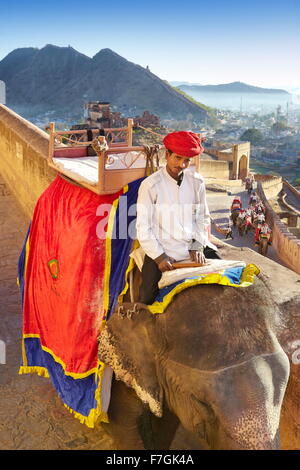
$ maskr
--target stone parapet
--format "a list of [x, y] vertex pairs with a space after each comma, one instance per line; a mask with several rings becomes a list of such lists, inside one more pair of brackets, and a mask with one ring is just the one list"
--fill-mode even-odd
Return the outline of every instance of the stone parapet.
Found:
[[9, 188], [16, 198], [26, 215], [31, 218], [38, 198], [56, 176], [56, 172], [49, 167], [47, 162], [49, 142], [49, 135], [5, 106], [0, 104], [0, 172]]
[[268, 200], [275, 197], [279, 194], [282, 189], [283, 185], [283, 182], [282, 177], [278, 177], [270, 175], [255, 175], [255, 179], [258, 183], [258, 187], [260, 182], [263, 189], [264, 194]]
[[208, 177], [213, 178], [218, 178], [226, 180], [229, 180], [230, 172], [228, 162], [224, 161], [212, 160], [205, 160], [200, 158], [199, 163], [197, 166], [197, 170], [203, 177], [208, 178]]
[[300, 192], [293, 186], [288, 182], [289, 181], [284, 180], [283, 181], [284, 186], [287, 186], [296, 197], [300, 200]]
[[257, 188], [258, 193], [267, 210], [267, 223], [271, 226], [273, 233], [273, 245], [281, 259], [294, 271], [300, 275], [300, 240], [288, 230], [287, 226], [282, 222], [277, 214], [273, 210], [267, 200], [279, 194], [283, 184], [282, 178], [273, 177], [270, 175], [263, 175], [270, 177], [261, 179], [255, 179], [258, 181]]

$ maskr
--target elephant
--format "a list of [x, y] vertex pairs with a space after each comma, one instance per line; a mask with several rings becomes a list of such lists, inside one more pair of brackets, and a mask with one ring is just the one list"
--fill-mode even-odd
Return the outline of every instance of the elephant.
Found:
[[[176, 295], [163, 314], [152, 314], [144, 304], [137, 304], [138, 309], [132, 309], [133, 303], [123, 303], [125, 315], [115, 312], [108, 321], [99, 338], [99, 359], [112, 368], [115, 376], [109, 410], [110, 424], [101, 424], [113, 439], [117, 449], [169, 449], [180, 423], [200, 449], [231, 449], [235, 450], [280, 449], [280, 414], [290, 372], [290, 364], [286, 349], [290, 338], [285, 314], [274, 301], [269, 288], [263, 277], [259, 275], [251, 286], [245, 288], [216, 285], [200, 285], [188, 288]], [[299, 331], [299, 321], [293, 317]]]
[[233, 226], [236, 226], [237, 222], [237, 219], [240, 213], [240, 209], [235, 209], [231, 211], [231, 217], [233, 224]]
[[253, 182], [251, 181], [246, 181], [245, 185], [245, 189], [247, 192], [249, 196], [252, 193], [253, 189]]
[[238, 217], [236, 223], [237, 228], [238, 230], [239, 236], [243, 237], [242, 236], [244, 235], [246, 227], [246, 219], [244, 218]]
[[262, 256], [267, 256], [267, 254], [269, 242], [268, 238], [260, 236], [259, 237], [259, 241], [258, 250], [259, 254], [264, 255]]

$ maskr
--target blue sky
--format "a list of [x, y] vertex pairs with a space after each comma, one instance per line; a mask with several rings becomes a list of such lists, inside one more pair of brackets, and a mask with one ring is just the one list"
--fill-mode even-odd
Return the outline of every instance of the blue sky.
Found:
[[151, 2], [133, 1], [60, 0], [43, 1], [39, 0], [0, 0], [0, 61], [12, 50], [21, 47], [34, 47], [41, 48], [50, 43], [60, 46], [70, 45], [80, 52], [91, 57], [103, 48], [110, 48], [128, 60], [146, 67], [161, 78], [171, 81], [184, 81], [205, 84], [215, 84], [242, 81], [253, 85], [271, 87], [300, 87], [300, 0], [254, 0], [246, 2], [233, 0], [187, 1], [152, 0]]

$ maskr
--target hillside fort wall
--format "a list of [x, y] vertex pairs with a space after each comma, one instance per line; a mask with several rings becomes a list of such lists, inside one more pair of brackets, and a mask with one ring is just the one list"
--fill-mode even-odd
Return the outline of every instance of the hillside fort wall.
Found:
[[5, 181], [21, 206], [25, 214], [31, 218], [38, 198], [56, 176], [56, 172], [49, 167], [47, 160], [49, 142], [49, 138], [48, 134], [15, 113], [4, 105], [0, 105], [0, 172]]
[[[229, 148], [205, 148], [206, 153], [215, 157], [217, 162], [222, 162], [227, 165], [227, 170], [229, 175], [229, 179], [237, 180], [238, 179], [243, 179], [247, 176], [249, 172], [250, 150], [250, 142], [242, 142], [231, 145]], [[199, 166], [199, 170], [202, 174], [201, 167], [202, 169], [202, 160], [200, 159]], [[217, 168], [218, 168], [217, 164], [211, 164]]]
[[[279, 214], [276, 214], [269, 203], [268, 200], [278, 195], [282, 189], [283, 185], [282, 178], [269, 175], [255, 175], [258, 182], [258, 191], [259, 195], [267, 209], [267, 222], [272, 227], [273, 235], [273, 245], [281, 259], [294, 271], [300, 274], [300, 239], [295, 236], [281, 220]], [[300, 200], [300, 195], [298, 192], [298, 196]]]

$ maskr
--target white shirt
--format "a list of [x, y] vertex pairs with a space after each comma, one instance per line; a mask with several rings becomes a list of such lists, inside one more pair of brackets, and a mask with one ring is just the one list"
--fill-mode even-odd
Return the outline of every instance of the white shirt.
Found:
[[193, 240], [198, 241], [203, 246], [210, 246], [216, 250], [215, 246], [208, 241], [208, 228], [210, 224], [210, 217], [206, 199], [204, 180], [200, 174], [189, 170], [184, 170], [182, 184], [178, 186], [177, 181], [168, 174], [167, 169], [163, 168], [145, 179], [140, 185], [137, 203], [137, 221], [136, 226], [138, 239], [142, 248], [150, 258], [155, 259], [164, 253], [177, 261], [189, 259], [189, 249]]

